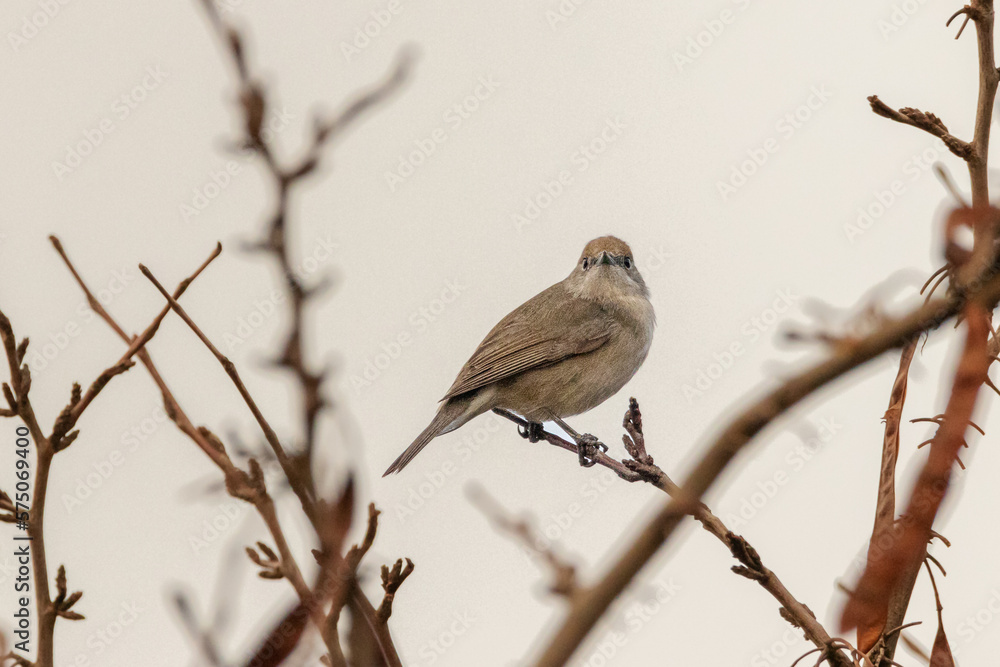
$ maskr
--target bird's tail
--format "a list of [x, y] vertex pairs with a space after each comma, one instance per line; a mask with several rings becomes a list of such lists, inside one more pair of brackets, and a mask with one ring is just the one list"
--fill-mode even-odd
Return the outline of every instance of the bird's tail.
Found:
[[389, 467], [384, 473], [383, 477], [400, 471], [434, 438], [457, 428], [485, 410], [483, 409], [474, 409], [469, 399], [457, 399], [453, 398], [443, 404], [430, 424]]

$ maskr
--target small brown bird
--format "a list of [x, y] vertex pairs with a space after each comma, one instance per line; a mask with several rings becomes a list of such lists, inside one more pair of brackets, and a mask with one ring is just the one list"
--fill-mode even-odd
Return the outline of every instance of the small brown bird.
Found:
[[[604, 236], [588, 243], [570, 275], [511, 312], [493, 328], [466, 363], [444, 398], [432, 422], [389, 467], [383, 476], [402, 470], [434, 437], [453, 431], [484, 412], [500, 407], [519, 414], [530, 423], [527, 438], [541, 430], [541, 422], [555, 420], [565, 427], [562, 418], [589, 411], [619, 391], [633, 376], [645, 360], [651, 344], [656, 319], [646, 286], [637, 268], [629, 245], [614, 236]], [[571, 433], [580, 445], [581, 464], [586, 464], [584, 445], [598, 444], [595, 437]]]

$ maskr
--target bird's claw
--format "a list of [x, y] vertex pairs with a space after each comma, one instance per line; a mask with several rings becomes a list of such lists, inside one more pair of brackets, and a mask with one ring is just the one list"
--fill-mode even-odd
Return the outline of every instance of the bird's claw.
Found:
[[582, 434], [577, 439], [579, 462], [582, 467], [591, 467], [597, 463], [594, 457], [597, 452], [607, 452], [608, 446], [601, 442], [594, 436], [590, 434]]
[[518, 426], [517, 429], [520, 436], [532, 443], [536, 443], [542, 440], [543, 425], [541, 423], [533, 422], [528, 422], [527, 427]]

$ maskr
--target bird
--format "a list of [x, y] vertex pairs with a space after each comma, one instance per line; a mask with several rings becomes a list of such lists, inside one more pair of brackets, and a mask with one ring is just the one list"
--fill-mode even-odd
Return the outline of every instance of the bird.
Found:
[[[656, 320], [648, 289], [638, 269], [630, 246], [615, 236], [602, 236], [588, 242], [570, 274], [509, 313], [491, 330], [459, 372], [430, 423], [388, 468], [382, 477], [401, 471], [436, 437], [454, 431], [477, 416], [498, 408], [521, 415], [529, 424], [522, 436], [537, 442], [544, 421], [555, 421], [568, 430], [563, 418], [587, 412], [617, 393], [638, 371], [650, 351]], [[581, 465], [592, 465], [585, 456], [585, 449], [592, 444], [607, 448], [591, 435], [568, 431], [577, 440]]]

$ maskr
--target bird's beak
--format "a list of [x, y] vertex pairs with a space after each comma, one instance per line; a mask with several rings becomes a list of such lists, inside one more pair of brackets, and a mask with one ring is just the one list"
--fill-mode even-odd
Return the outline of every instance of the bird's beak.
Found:
[[600, 265], [612, 265], [613, 261], [610, 256], [607, 252], [602, 252], [600, 260]]

